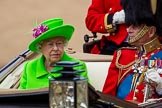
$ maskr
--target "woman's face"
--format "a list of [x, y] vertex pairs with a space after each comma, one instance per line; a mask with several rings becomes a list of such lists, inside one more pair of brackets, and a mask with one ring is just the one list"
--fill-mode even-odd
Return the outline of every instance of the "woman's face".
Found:
[[66, 42], [65, 38], [61, 37], [53, 37], [55, 38], [51, 38], [43, 41], [41, 45], [40, 50], [45, 57], [46, 58], [46, 62], [49, 62], [51, 64], [58, 62], [62, 57], [64, 52], [65, 42]]

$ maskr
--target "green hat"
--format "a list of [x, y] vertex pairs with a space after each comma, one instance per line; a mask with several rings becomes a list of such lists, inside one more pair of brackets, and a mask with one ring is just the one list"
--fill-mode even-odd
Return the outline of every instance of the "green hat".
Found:
[[59, 36], [61, 36], [68, 40], [68, 42], [71, 38], [74, 31], [74, 27], [71, 25], [64, 25], [63, 23], [63, 19], [59, 18], [52, 18], [54, 19], [50, 19], [45, 21], [40, 24], [35, 28], [32, 30], [34, 31], [33, 36], [35, 38], [29, 45], [29, 50], [34, 51], [32, 52], [37, 52], [38, 48], [37, 50], [37, 44], [41, 41], [51, 38]]

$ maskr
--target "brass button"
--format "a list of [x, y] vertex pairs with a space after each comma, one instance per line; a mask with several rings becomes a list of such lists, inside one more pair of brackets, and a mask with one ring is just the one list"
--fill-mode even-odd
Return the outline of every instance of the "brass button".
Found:
[[138, 93], [140, 91], [137, 89], [135, 89], [135, 92]]
[[139, 82], [137, 82], [136, 85], [139, 85]]
[[133, 101], [134, 99], [136, 102], [137, 98], [138, 97], [133, 97]]

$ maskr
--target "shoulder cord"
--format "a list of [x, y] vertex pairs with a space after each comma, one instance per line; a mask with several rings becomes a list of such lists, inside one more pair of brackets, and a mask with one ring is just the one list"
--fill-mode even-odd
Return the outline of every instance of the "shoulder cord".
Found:
[[[131, 66], [136, 63], [139, 63], [140, 61], [141, 60], [137, 59], [134, 61], [126, 65], [119, 64], [119, 62], [118, 62], [121, 55], [121, 50], [118, 50], [117, 53], [117, 58], [115, 63], [117, 67], [118, 69], [119, 67], [119, 72], [118, 81], [117, 85], [119, 85], [119, 84], [122, 79], [132, 68]], [[126, 71], [121, 77], [122, 70], [126, 70]]]
[[118, 68], [124, 70], [122, 69], [126, 69], [136, 63], [139, 62], [139, 59], [136, 60], [126, 65], [119, 64], [119, 62], [118, 62], [121, 55], [121, 50], [118, 50], [117, 54], [117, 58], [115, 64], [117, 67]]

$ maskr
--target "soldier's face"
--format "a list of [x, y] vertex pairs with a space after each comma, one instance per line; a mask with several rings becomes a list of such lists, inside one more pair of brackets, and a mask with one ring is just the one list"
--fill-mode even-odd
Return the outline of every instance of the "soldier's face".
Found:
[[[144, 25], [137, 26], [131, 25], [129, 26], [128, 26], [127, 30], [129, 37], [130, 40], [136, 37], [137, 35], [141, 30], [144, 26]], [[135, 42], [131, 43], [131, 45], [136, 46], [137, 46], [137, 47], [142, 45], [146, 43], [148, 40], [147, 36], [148, 38], [148, 33], [145, 33], [141, 38], [136, 40]]]

